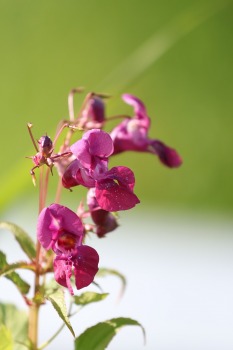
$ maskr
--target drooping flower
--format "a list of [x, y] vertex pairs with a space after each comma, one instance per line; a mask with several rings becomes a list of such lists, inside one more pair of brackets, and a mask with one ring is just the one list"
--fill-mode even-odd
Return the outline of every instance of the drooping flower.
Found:
[[125, 210], [133, 208], [140, 201], [133, 192], [135, 181], [134, 174], [129, 168], [121, 166], [108, 170], [108, 158], [113, 152], [113, 143], [109, 134], [101, 130], [93, 129], [84, 134], [83, 138], [70, 147], [71, 152], [78, 158], [68, 166], [63, 176], [62, 181], [64, 187], [69, 188], [77, 185], [81, 185], [90, 188], [95, 188], [95, 193], [98, 204], [103, 209], [107, 211], [114, 211]]
[[150, 139], [148, 136], [150, 125], [150, 119], [147, 114], [146, 109], [144, 105], [141, 100], [134, 96], [129, 94], [123, 94], [122, 99], [129, 105], [133, 106], [135, 114], [133, 118], [127, 118], [114, 128], [110, 134], [114, 144], [114, 155], [125, 151], [129, 151], [148, 152], [157, 155], [162, 163], [167, 166], [171, 168], [180, 166], [182, 164], [182, 160], [178, 153], [173, 149], [169, 147], [162, 142], [156, 139]]
[[66, 207], [58, 204], [53, 204], [48, 207], [43, 209], [39, 215], [37, 229], [37, 237], [43, 247], [47, 250], [51, 249], [55, 252], [56, 256], [54, 260], [54, 275], [57, 282], [68, 289], [73, 296], [73, 291], [70, 280], [72, 274], [74, 274], [76, 287], [79, 289], [86, 287], [93, 281], [94, 277], [98, 270], [99, 255], [93, 248], [82, 244], [83, 236], [84, 236], [82, 223], [79, 217], [72, 211]]
[[78, 123], [79, 127], [80, 127], [86, 130], [96, 128], [102, 128], [103, 125], [105, 121], [105, 106], [102, 98], [97, 95], [93, 94], [91, 94], [91, 96], [88, 100], [85, 107], [82, 112], [80, 118], [79, 116]]
[[87, 198], [87, 204], [89, 208], [91, 217], [96, 226], [96, 232], [97, 236], [101, 238], [105, 236], [108, 233], [114, 230], [118, 227], [118, 224], [115, 216], [110, 212], [102, 209], [99, 205], [96, 198], [95, 194], [95, 190], [96, 189], [92, 188], [88, 191]]

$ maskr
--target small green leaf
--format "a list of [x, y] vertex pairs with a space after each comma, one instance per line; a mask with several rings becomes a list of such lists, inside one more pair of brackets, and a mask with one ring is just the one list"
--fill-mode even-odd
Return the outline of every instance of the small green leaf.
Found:
[[[11, 304], [1, 304], [0, 302], [0, 324], [2, 324], [12, 333], [12, 337], [14, 342], [14, 350], [23, 350], [24, 348], [22, 344], [26, 344], [28, 343], [27, 339], [28, 323], [28, 316], [26, 312], [17, 309], [15, 305]], [[1, 336], [0, 335], [0, 345], [2, 342]], [[9, 348], [9, 350], [11, 349], [13, 348]], [[1, 345], [0, 348], [1, 350]]]
[[45, 297], [47, 297], [54, 293], [61, 288], [59, 284], [53, 279], [55, 278], [53, 278], [48, 282], [46, 283], [44, 287], [44, 291]]
[[22, 249], [30, 259], [35, 259], [36, 255], [35, 243], [33, 241], [29, 235], [23, 230], [18, 226], [12, 223], [6, 222], [0, 222], [0, 229], [4, 229], [8, 230], [12, 232], [15, 238], [18, 242]]
[[2, 252], [0, 250], [0, 276], [3, 275], [5, 275], [5, 277], [13, 282], [22, 294], [27, 294], [30, 288], [30, 285], [22, 279], [19, 275], [19, 274], [14, 271], [16, 268], [23, 267], [21, 266], [27, 264], [22, 262], [10, 265], [9, 266], [6, 259], [6, 255]]
[[83, 305], [83, 306], [91, 303], [100, 301], [105, 299], [108, 295], [108, 293], [100, 293], [90, 292], [86, 292], [80, 295], [81, 296], [76, 296], [74, 297], [74, 301], [76, 305]]
[[75, 334], [73, 329], [70, 323], [67, 312], [64, 296], [64, 292], [60, 287], [59, 289], [55, 291], [55, 292], [46, 296], [46, 299], [50, 301], [57, 312], [58, 314], [64, 322], [74, 337], [75, 337]]
[[[17, 269], [26, 269], [31, 271], [35, 271], [35, 265], [29, 264], [27, 264], [29, 263], [24, 261], [20, 261], [12, 264], [10, 264], [4, 265], [6, 266], [1, 269], [0, 267], [0, 276], [4, 276], [9, 274]], [[1, 255], [2, 253], [0, 250], [0, 258], [1, 260]]]
[[144, 338], [145, 340], [145, 331], [141, 324], [134, 320], [129, 318], [116, 318], [103, 322], [99, 323], [89, 328], [85, 331], [78, 337], [75, 340], [75, 350], [104, 350], [108, 346], [110, 342], [116, 334], [122, 327], [130, 325], [139, 326], [142, 330]]
[[1, 338], [0, 346], [0, 350], [13, 350], [13, 342], [12, 335], [10, 331], [5, 325], [1, 324], [0, 325], [0, 340]]
[[104, 268], [100, 268], [97, 274], [97, 277], [105, 277], [109, 275], [113, 275], [119, 277], [122, 283], [121, 296], [122, 296], [125, 290], [126, 286], [126, 279], [123, 274], [122, 274], [116, 270], [112, 269]]

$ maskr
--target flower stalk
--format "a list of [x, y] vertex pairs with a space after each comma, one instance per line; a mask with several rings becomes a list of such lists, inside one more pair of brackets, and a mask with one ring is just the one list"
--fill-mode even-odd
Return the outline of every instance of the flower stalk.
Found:
[[[150, 124], [150, 120], [143, 102], [133, 95], [126, 94], [122, 97], [125, 102], [133, 107], [134, 115], [131, 117], [119, 114], [106, 119], [104, 99], [109, 96], [103, 94], [89, 93], [85, 98], [77, 117], [75, 119], [74, 106], [74, 94], [82, 92], [82, 87], [71, 90], [68, 99], [69, 121], [64, 120], [58, 123], [57, 131], [53, 142], [47, 135], [40, 138], [37, 145], [31, 131], [32, 124], [28, 124], [29, 133], [37, 154], [31, 158], [35, 166], [31, 170], [33, 182], [35, 182], [35, 169], [39, 167], [39, 214], [37, 228], [37, 236], [35, 266], [34, 293], [30, 307], [28, 336], [31, 344], [31, 350], [38, 350], [44, 348], [60, 331], [63, 327], [52, 337], [40, 347], [38, 347], [38, 324], [40, 307], [45, 301], [44, 292], [47, 272], [54, 271], [54, 278], [58, 285], [67, 288], [71, 296], [75, 295], [74, 286], [78, 290], [88, 286], [92, 283], [98, 270], [99, 256], [95, 249], [85, 244], [85, 236], [90, 232], [101, 238], [118, 228], [117, 211], [133, 209], [140, 201], [134, 192], [135, 178], [132, 170], [124, 166], [117, 166], [109, 169], [108, 165], [110, 157], [126, 151], [147, 152], [157, 156], [163, 165], [172, 168], [179, 167], [183, 161], [177, 152], [157, 139], [150, 139], [148, 135]], [[77, 211], [78, 215], [67, 207], [60, 204], [62, 188], [70, 189], [77, 186], [84, 186], [87, 190], [86, 201], [79, 203]], [[49, 179], [53, 167], [56, 167], [59, 176], [54, 203], [46, 207]], [[102, 130], [107, 122], [115, 119], [124, 119], [109, 133]], [[59, 153], [54, 153], [54, 149], [59, 137], [65, 128], [68, 128]], [[71, 144], [71, 139], [77, 130], [83, 132], [83, 136]], [[46, 255], [50, 249], [53, 253], [45, 265]], [[86, 218], [92, 219], [93, 223], [85, 223]], [[70, 326], [64, 317], [66, 325]], [[44, 165], [48, 166], [46, 171]]]

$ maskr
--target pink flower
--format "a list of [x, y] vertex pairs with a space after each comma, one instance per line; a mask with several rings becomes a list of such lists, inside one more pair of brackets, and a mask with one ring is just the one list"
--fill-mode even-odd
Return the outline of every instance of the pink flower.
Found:
[[157, 155], [162, 163], [167, 166], [172, 168], [180, 166], [182, 164], [182, 160], [178, 153], [173, 149], [167, 146], [162, 142], [158, 140], [153, 140], [148, 137], [148, 133], [150, 126], [150, 119], [147, 114], [146, 109], [144, 105], [141, 100], [132, 95], [128, 94], [124, 94], [122, 97], [125, 102], [133, 106], [135, 114], [133, 118], [127, 118], [112, 130], [111, 134], [110, 134], [114, 144], [114, 155], [126, 151], [131, 151], [148, 152]]
[[103, 125], [105, 121], [105, 106], [103, 100], [99, 97], [93, 94], [88, 100], [86, 105], [80, 117], [79, 118], [79, 127], [86, 129], [101, 128]]
[[83, 226], [79, 217], [69, 209], [58, 204], [53, 204], [48, 207], [43, 209], [39, 215], [37, 229], [37, 237], [43, 247], [47, 250], [52, 249], [56, 255], [54, 262], [54, 272], [56, 281], [63, 286], [68, 288], [71, 294], [74, 295], [70, 280], [73, 273], [75, 277], [75, 283], [78, 290], [87, 286], [93, 281], [94, 277], [98, 270], [99, 257], [96, 251], [92, 248], [82, 244], [83, 236]]
[[133, 192], [135, 181], [134, 174], [129, 168], [121, 166], [112, 168], [111, 170], [108, 170], [108, 158], [113, 152], [113, 142], [109, 134], [101, 130], [93, 129], [84, 134], [83, 138], [70, 147], [71, 152], [78, 158], [68, 166], [62, 178], [63, 186], [69, 188], [78, 185], [96, 189], [95, 193], [98, 204], [103, 210], [110, 211], [114, 211], [125, 210], [133, 208], [140, 201]]
[[118, 224], [116, 218], [112, 213], [102, 209], [101, 208], [98, 203], [95, 194], [95, 190], [96, 189], [92, 188], [88, 191], [87, 198], [87, 204], [89, 208], [91, 216], [92, 219], [96, 226], [96, 233], [99, 238], [103, 237], [108, 233], [114, 230], [118, 227]]

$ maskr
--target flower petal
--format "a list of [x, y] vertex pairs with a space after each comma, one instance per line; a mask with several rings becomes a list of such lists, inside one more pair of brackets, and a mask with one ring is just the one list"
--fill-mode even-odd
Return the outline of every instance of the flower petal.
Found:
[[131, 191], [127, 187], [123, 186], [111, 179], [108, 179], [97, 182], [96, 187], [96, 196], [98, 203], [102, 209], [112, 212], [113, 211], [127, 210], [133, 208], [136, 204], [140, 203], [138, 197]]
[[44, 208], [41, 212], [38, 218], [37, 227], [37, 237], [42, 246], [46, 249], [50, 249], [53, 237], [56, 233], [57, 232], [56, 228], [52, 229], [51, 227], [53, 220], [53, 218], [49, 209], [50, 208]]
[[91, 155], [100, 157], [101, 158], [106, 158], [110, 156], [113, 152], [113, 142], [110, 135], [108, 133], [98, 129], [93, 129], [84, 134], [83, 138], [88, 141], [89, 147], [89, 151]]
[[38, 239], [44, 248], [47, 249], [53, 248], [53, 246], [62, 232], [65, 231], [70, 233], [81, 238], [83, 234], [83, 227], [82, 223], [80, 219], [74, 212], [67, 208], [61, 205], [57, 204], [53, 204], [48, 207], [43, 209], [40, 214], [38, 219], [37, 230], [37, 235]]
[[75, 260], [74, 261], [74, 269], [75, 281], [77, 289], [80, 289], [85, 287], [92, 283], [96, 274], [98, 270], [99, 256], [97, 252], [92, 248], [88, 246], [82, 245], [77, 248], [77, 256]]
[[128, 104], [132, 106], [133, 106], [135, 113], [138, 117], [143, 117], [147, 116], [146, 111], [146, 110], [145, 106], [141, 100], [133, 95], [129, 94], [123, 94], [122, 97], [123, 100]]
[[88, 191], [87, 198], [87, 202], [90, 212], [92, 219], [96, 226], [96, 233], [99, 238], [104, 237], [106, 233], [110, 232], [114, 230], [118, 227], [117, 219], [116, 218], [112, 213], [105, 210], [101, 209], [96, 199], [95, 194], [95, 189], [93, 188]]
[[77, 214], [68, 208], [59, 204], [53, 204], [49, 206], [49, 208], [51, 212], [54, 217], [61, 220], [61, 225], [60, 229], [62, 229], [79, 237], [83, 235], [83, 226], [81, 221]]
[[154, 153], [157, 154], [161, 162], [165, 165], [171, 168], [178, 167], [182, 164], [182, 159], [175, 149], [173, 149], [167, 146], [162, 142], [158, 140], [152, 140], [150, 145], [152, 148], [152, 152], [150, 153]]
[[92, 220], [93, 220], [96, 225], [96, 233], [99, 238], [100, 238], [104, 237], [107, 233], [111, 232], [116, 229], [119, 225], [118, 224], [116, 218], [112, 213], [102, 209], [97, 209], [99, 210], [93, 210], [91, 213]]
[[87, 140], [83, 138], [72, 145], [70, 147], [71, 152], [76, 156], [82, 167], [89, 168], [91, 165], [91, 154], [89, 150], [89, 145]]
[[81, 120], [82, 122], [85, 121], [84, 125], [85, 125], [89, 122], [90, 123], [92, 122], [94, 126], [96, 122], [98, 126], [99, 122], [101, 124], [104, 122], [105, 118], [105, 105], [103, 101], [100, 97], [96, 96], [93, 96], [88, 102], [86, 108], [83, 110]]
[[67, 260], [63, 260], [57, 257], [54, 260], [53, 264], [54, 266], [54, 277], [57, 282], [58, 283], [63, 286], [69, 289], [70, 294], [72, 295], [74, 294], [73, 289], [71, 285], [70, 279], [72, 275], [72, 262]]
[[122, 186], [127, 188], [128, 189], [133, 190], [134, 188], [135, 183], [135, 179], [133, 171], [129, 168], [124, 166], [116, 166], [118, 167], [114, 167], [107, 172], [106, 171], [105, 178], [106, 179], [111, 179], [115, 180]]
[[64, 173], [62, 177], [62, 183], [65, 188], [70, 188], [79, 185], [79, 183], [77, 183], [76, 176], [77, 173], [80, 169], [80, 164], [78, 160], [76, 159], [77, 160], [73, 160], [71, 164], [69, 164]]

